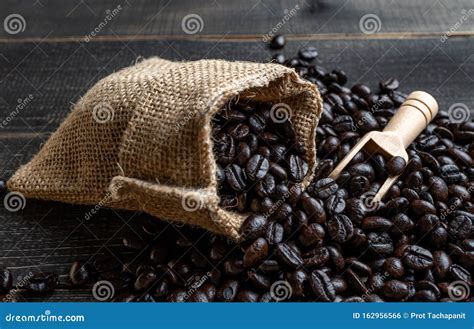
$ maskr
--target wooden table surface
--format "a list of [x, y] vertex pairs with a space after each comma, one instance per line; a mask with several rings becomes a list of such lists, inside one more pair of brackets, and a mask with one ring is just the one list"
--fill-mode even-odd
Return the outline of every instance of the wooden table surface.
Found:
[[[41, 0], [21, 1], [5, 0], [0, 2], [0, 54], [0, 120], [10, 119], [0, 127], [0, 164], [1, 178], [6, 180], [33, 156], [65, 117], [79, 97], [99, 79], [144, 57], [157, 56], [177, 60], [190, 60], [204, 58], [221, 58], [231, 60], [268, 61], [273, 54], [261, 40], [275, 27], [290, 40], [282, 52], [289, 56], [294, 56], [300, 46], [313, 45], [319, 50], [319, 63], [328, 69], [341, 68], [347, 72], [350, 84], [362, 81], [375, 89], [380, 80], [390, 77], [399, 78], [404, 92], [421, 89], [431, 92], [438, 100], [443, 111], [455, 103], [462, 103], [474, 110], [474, 69], [474, 5], [471, 1], [429, 0], [405, 0], [393, 1], [371, 0], [278, 1], [224, 0], [205, 1], [105, 0]], [[15, 277], [38, 271], [53, 271], [66, 274], [72, 260], [89, 258], [99, 253], [112, 252], [121, 245], [121, 236], [127, 232], [133, 234], [133, 225], [143, 214], [103, 209], [87, 222], [83, 216], [92, 206], [78, 206], [27, 199], [24, 209], [13, 213], [0, 204], [0, 266], [11, 269]], [[92, 300], [90, 289], [61, 289], [45, 297], [23, 296], [19, 300], [75, 301]], [[197, 34], [188, 34], [182, 27], [183, 18], [190, 14], [199, 15]], [[367, 35], [361, 25], [364, 17], [374, 17], [378, 32]], [[32, 100], [18, 112], [18, 104], [28, 98]]]

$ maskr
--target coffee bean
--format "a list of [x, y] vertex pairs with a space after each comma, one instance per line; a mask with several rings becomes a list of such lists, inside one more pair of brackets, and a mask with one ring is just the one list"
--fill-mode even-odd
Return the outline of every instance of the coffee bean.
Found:
[[323, 178], [311, 184], [309, 188], [308, 189], [308, 193], [317, 198], [324, 199], [335, 193], [338, 189], [338, 184], [331, 178]]
[[247, 239], [251, 240], [256, 238], [265, 231], [264, 230], [264, 229], [267, 223], [267, 219], [264, 216], [260, 215], [251, 215], [245, 220], [240, 229], [240, 231], [244, 238]]
[[400, 301], [407, 297], [409, 293], [409, 289], [407, 284], [401, 281], [397, 280], [390, 280], [386, 282], [385, 283], [382, 289], [382, 292], [385, 297], [391, 299], [391, 300]]
[[270, 47], [273, 49], [281, 49], [285, 46], [286, 42], [285, 38], [283, 35], [279, 35], [279, 34], [273, 37], [270, 42]]
[[0, 268], [0, 293], [4, 294], [8, 294], [10, 290], [12, 287], [13, 279], [10, 270], [2, 268], [1, 270]]
[[282, 225], [276, 222], [269, 222], [266, 228], [265, 235], [266, 239], [270, 245], [274, 245], [279, 243], [283, 241], [284, 233], [284, 229]]
[[386, 273], [392, 277], [397, 278], [401, 278], [405, 274], [405, 270], [402, 262], [399, 258], [391, 257], [385, 260], [383, 268]]
[[253, 242], [247, 249], [243, 257], [243, 263], [246, 268], [256, 267], [267, 257], [268, 253], [268, 245], [267, 241], [263, 238], [259, 238]]
[[301, 270], [296, 270], [286, 274], [286, 279], [287, 281], [290, 285], [293, 297], [294, 296], [299, 297], [303, 297], [305, 294], [305, 285], [308, 279], [308, 276], [305, 271]]
[[300, 58], [306, 61], [311, 61], [315, 59], [318, 55], [316, 48], [312, 47], [304, 47], [299, 50], [298, 55]]
[[303, 255], [304, 259], [304, 265], [308, 268], [319, 267], [324, 264], [329, 260], [330, 256], [328, 249], [324, 247], [318, 247]]
[[326, 214], [323, 207], [316, 199], [309, 197], [304, 197], [303, 195], [301, 202], [302, 206], [310, 221], [318, 223], [324, 223], [326, 219]]
[[309, 280], [311, 288], [316, 296], [317, 300], [328, 302], [334, 301], [336, 295], [334, 287], [329, 277], [324, 272], [319, 270], [316, 270], [311, 273], [310, 280]]
[[403, 258], [403, 262], [406, 266], [415, 270], [420, 270], [427, 269], [433, 266], [433, 256], [431, 252], [424, 248], [416, 245], [409, 245], [404, 249]]
[[379, 216], [369, 216], [371, 217], [367, 217], [362, 220], [361, 225], [364, 230], [373, 231], [377, 231], [384, 232], [390, 229], [393, 225], [393, 224], [389, 219]]
[[216, 300], [222, 302], [230, 302], [234, 301], [238, 293], [240, 284], [239, 285], [239, 281], [235, 280], [227, 280], [217, 289], [216, 296]]
[[281, 244], [277, 244], [275, 250], [277, 259], [284, 265], [289, 268], [294, 269], [302, 265], [303, 261], [301, 257], [300, 252], [295, 248], [285, 243], [279, 243]]
[[330, 218], [327, 223], [328, 232], [332, 240], [342, 243], [347, 241], [351, 239], [353, 235], [354, 231], [353, 230], [353, 226], [351, 221], [346, 215], [338, 214], [331, 217]]
[[396, 176], [401, 174], [405, 168], [406, 164], [406, 163], [405, 159], [399, 156], [395, 156], [388, 161], [386, 167], [388, 172], [390, 176]]
[[381, 233], [372, 232], [367, 235], [367, 241], [369, 249], [381, 255], [388, 255], [392, 253], [393, 251], [393, 242], [390, 236], [386, 233], [385, 232]]
[[473, 225], [472, 220], [469, 216], [465, 215], [459, 215], [449, 222], [449, 226], [448, 231], [451, 236], [456, 239], [463, 239], [468, 237], [472, 234], [473, 230]]
[[389, 78], [389, 79], [382, 81], [381, 81], [379, 85], [381, 90], [385, 92], [389, 92], [395, 90], [399, 88], [399, 82], [397, 79], [393, 78]]
[[248, 178], [253, 181], [259, 180], [263, 178], [267, 173], [269, 169], [269, 161], [265, 158], [259, 154], [255, 154], [257, 155], [252, 156], [247, 163], [246, 168], [246, 173]]
[[29, 291], [35, 293], [46, 293], [54, 291], [59, 283], [59, 279], [57, 274], [53, 273], [45, 272], [40, 272], [42, 273], [37, 273], [32, 276], [29, 280], [25, 287]]
[[69, 278], [72, 284], [76, 286], [80, 286], [86, 283], [91, 279], [91, 275], [92, 269], [91, 265], [87, 263], [83, 263], [79, 261], [75, 261], [71, 266], [69, 273]]
[[289, 177], [295, 182], [301, 182], [308, 172], [308, 165], [302, 158], [297, 155], [291, 155], [288, 160], [289, 166]]

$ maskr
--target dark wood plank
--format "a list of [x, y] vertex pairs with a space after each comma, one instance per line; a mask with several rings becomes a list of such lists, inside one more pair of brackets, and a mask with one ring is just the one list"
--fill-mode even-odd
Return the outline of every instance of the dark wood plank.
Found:
[[[205, 35], [253, 35], [260, 38], [284, 22], [278, 30], [284, 34], [360, 33], [359, 20], [366, 14], [375, 14], [381, 20], [380, 33], [395, 32], [433, 32], [444, 33], [454, 27], [462, 19], [463, 11], [472, 9], [472, 2], [468, 0], [457, 1], [443, 0], [400, 0], [396, 1], [372, 0], [320, 0], [316, 1], [294, 0], [205, 0], [201, 1], [183, 0], [178, 1], [164, 0], [105, 0], [101, 1], [81, 0], [20, 0], [22, 1], [0, 1], [0, 11], [3, 17], [13, 13], [23, 15], [26, 24], [23, 32], [12, 35], [1, 29], [0, 38], [53, 37], [75, 36], [84, 37], [97, 29], [97, 36], [133, 35], [186, 35], [182, 28], [182, 20], [186, 15], [195, 14], [202, 18], [202, 30], [194, 36]], [[474, 21], [470, 16], [456, 30], [473, 32]], [[111, 14], [111, 19], [107, 21], [108, 9], [113, 13], [114, 8], [118, 10], [117, 15]], [[284, 19], [286, 13], [289, 13], [290, 19]]]
[[[38, 45], [31, 43], [0, 44], [0, 118], [4, 119], [16, 111], [18, 100], [33, 95], [32, 101], [0, 129], [0, 160], [1, 176], [6, 179], [22, 164], [26, 163], [70, 110], [71, 105], [97, 80], [110, 73], [135, 62], [136, 58], [157, 55], [170, 59], [191, 60], [203, 58], [223, 58], [231, 60], [266, 61], [273, 55], [261, 42], [156, 41], [92, 43], [45, 43]], [[444, 43], [437, 38], [417, 40], [359, 40], [291, 41], [283, 52], [292, 56], [301, 45], [310, 44], [316, 45], [320, 52], [319, 63], [329, 69], [340, 67], [348, 73], [350, 83], [365, 82], [375, 89], [379, 80], [389, 77], [396, 77], [402, 81], [402, 90], [408, 92], [414, 89], [424, 89], [434, 94], [443, 109], [456, 102], [463, 102], [472, 109], [474, 105], [471, 95], [474, 85], [474, 59], [472, 47], [472, 38], [454, 38]], [[15, 213], [0, 208], [0, 266], [11, 268], [15, 276], [25, 275], [31, 271], [55, 271], [66, 275], [70, 263], [77, 258], [88, 259], [98, 253], [119, 251], [123, 233], [134, 234], [134, 227], [144, 215], [124, 211], [102, 210], [90, 220], [85, 220], [84, 215], [92, 207], [66, 205], [61, 203], [27, 200], [25, 209]], [[44, 298], [25, 296], [26, 300], [87, 300], [90, 296], [90, 289], [81, 291], [69, 290], [60, 291]]]

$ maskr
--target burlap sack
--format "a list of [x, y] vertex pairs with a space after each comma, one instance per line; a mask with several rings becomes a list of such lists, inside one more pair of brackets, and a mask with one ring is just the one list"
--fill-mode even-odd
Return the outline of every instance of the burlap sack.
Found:
[[320, 95], [314, 85], [299, 78], [295, 71], [280, 65], [216, 60], [204, 60], [192, 62], [172, 62], [158, 58], [152, 58], [117, 72], [99, 81], [75, 106], [70, 114], [33, 159], [18, 170], [8, 182], [8, 189], [22, 193], [27, 197], [54, 200], [78, 204], [87, 204], [144, 211], [160, 218], [199, 226], [234, 239], [239, 239], [238, 230], [246, 216], [221, 209], [217, 192], [216, 166], [212, 149], [211, 122], [213, 115], [233, 97], [258, 101], [282, 102], [289, 106], [298, 138], [304, 143], [310, 171], [303, 184], [307, 184], [313, 175], [316, 162], [315, 131], [322, 109]]

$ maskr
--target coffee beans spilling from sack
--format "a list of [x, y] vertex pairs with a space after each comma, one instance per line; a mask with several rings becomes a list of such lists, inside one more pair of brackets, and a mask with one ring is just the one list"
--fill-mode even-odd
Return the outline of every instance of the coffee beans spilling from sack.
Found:
[[[474, 257], [474, 207], [472, 196], [474, 185], [474, 125], [472, 121], [456, 122], [445, 112], [441, 112], [408, 149], [410, 159], [407, 164], [397, 158], [387, 159], [379, 154], [369, 155], [361, 152], [335, 181], [327, 176], [365, 132], [383, 129], [405, 98], [396, 79], [383, 80], [377, 93], [362, 84], [346, 87], [347, 77], [342, 70], [328, 71], [312, 62], [317, 55], [315, 49], [299, 51], [299, 57], [287, 59], [281, 53], [275, 56], [274, 61], [295, 69], [301, 77], [317, 85], [324, 99], [324, 111], [317, 131], [318, 165], [315, 178], [304, 192], [299, 184], [307, 169], [300, 143], [294, 135], [291, 118], [280, 122], [273, 121], [270, 114], [274, 104], [232, 101], [215, 116], [213, 135], [215, 155], [218, 163], [219, 194], [222, 207], [241, 212], [251, 212], [241, 228], [242, 243], [234, 243], [223, 237], [197, 229], [144, 219], [138, 236], [124, 238], [125, 253], [100, 256], [74, 263], [69, 274], [70, 285], [74, 287], [87, 285], [106, 280], [113, 288], [108, 300], [121, 301], [328, 301], [472, 301]], [[374, 202], [373, 197], [386, 177], [402, 173], [401, 177], [390, 190], [384, 202]], [[43, 278], [45, 289], [51, 291], [50, 279]]]

